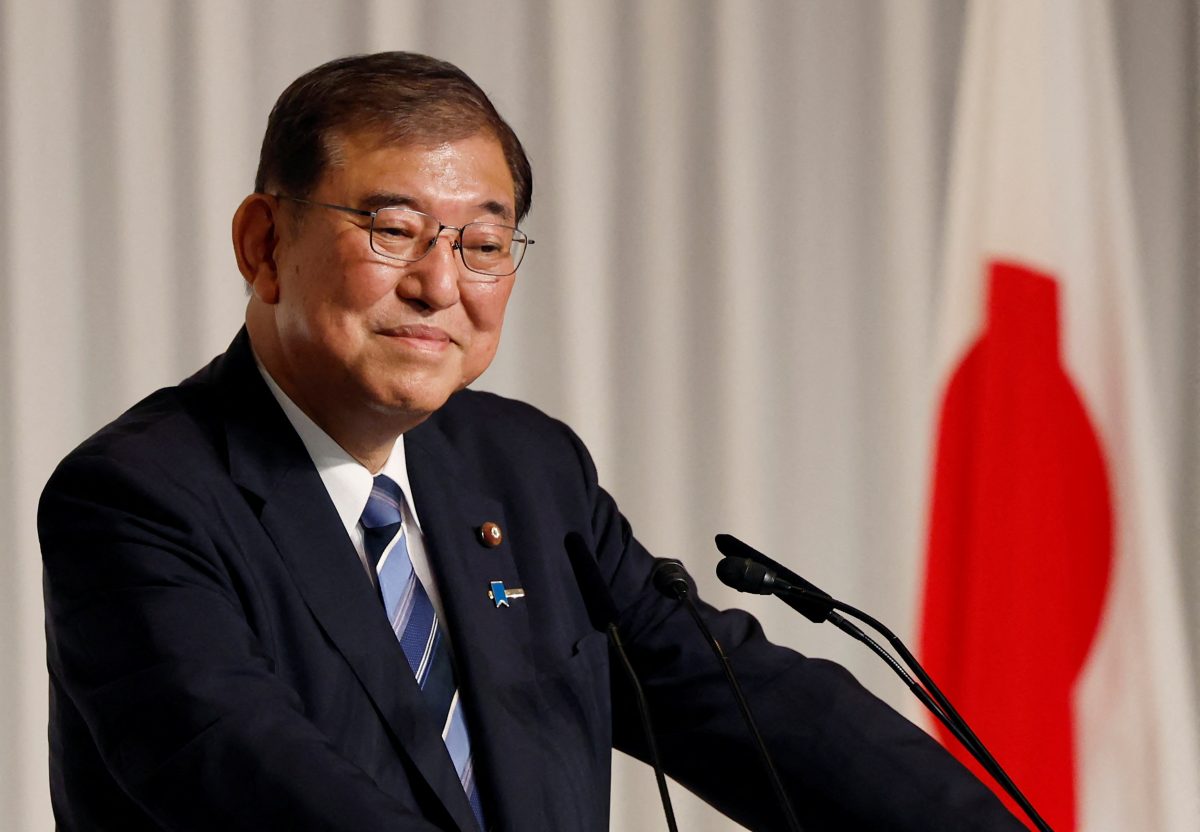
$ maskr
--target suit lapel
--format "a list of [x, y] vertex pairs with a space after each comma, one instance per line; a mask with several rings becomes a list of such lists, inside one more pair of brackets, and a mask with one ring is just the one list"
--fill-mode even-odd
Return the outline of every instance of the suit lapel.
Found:
[[477, 490], [458, 454], [431, 420], [405, 435], [405, 453], [414, 498], [441, 595], [454, 650], [459, 683], [467, 713], [476, 774], [481, 786], [490, 825], [497, 829], [539, 829], [543, 761], [535, 727], [542, 706], [534, 672], [528, 605], [538, 599], [520, 599], [499, 607], [487, 596], [492, 581], [501, 581], [509, 589], [523, 586], [511, 541], [506, 539], [496, 547], [483, 545], [479, 527], [490, 521], [505, 530], [508, 526], [501, 502]]
[[398, 747], [406, 753], [460, 829], [478, 828], [442, 739], [437, 718], [430, 713], [371, 585], [305, 448], [258, 374], [244, 331], [231, 347], [219, 372], [229, 392], [226, 422], [231, 475], [237, 484], [262, 500], [260, 518], [314, 617], [350, 666], [392, 732]]

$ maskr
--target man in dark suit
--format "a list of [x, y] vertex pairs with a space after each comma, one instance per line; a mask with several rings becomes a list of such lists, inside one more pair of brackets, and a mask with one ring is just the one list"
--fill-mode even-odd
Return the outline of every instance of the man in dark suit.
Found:
[[[587, 452], [568, 428], [523, 404], [465, 389], [491, 362], [526, 237], [516, 227], [529, 208], [532, 176], [521, 145], [478, 87], [456, 68], [422, 56], [393, 53], [333, 61], [305, 75], [286, 90], [270, 116], [255, 188], [235, 213], [232, 241], [250, 293], [245, 327], [225, 353], [180, 386], [156, 392], [83, 444], [61, 464], [45, 490], [38, 520], [44, 559], [50, 700], [51, 789], [57, 821], [63, 829], [599, 830], [607, 828], [611, 747], [647, 756], [628, 688], [610, 675], [607, 641], [590, 626], [562, 544], [567, 532], [578, 532], [594, 552], [651, 700], [666, 768], [676, 779], [751, 828], [784, 828], [719, 669], [685, 613], [649, 585], [651, 560], [598, 482]], [[769, 644], [748, 615], [701, 608], [733, 659], [806, 829], [1020, 829], [989, 792], [925, 735], [860, 687], [843, 669]]]

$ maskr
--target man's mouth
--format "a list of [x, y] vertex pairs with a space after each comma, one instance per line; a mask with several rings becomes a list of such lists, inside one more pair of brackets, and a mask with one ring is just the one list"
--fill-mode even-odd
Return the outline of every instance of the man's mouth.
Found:
[[448, 333], [437, 327], [421, 324], [403, 325], [380, 330], [379, 334], [402, 341], [420, 349], [439, 351], [449, 346], [452, 341]]

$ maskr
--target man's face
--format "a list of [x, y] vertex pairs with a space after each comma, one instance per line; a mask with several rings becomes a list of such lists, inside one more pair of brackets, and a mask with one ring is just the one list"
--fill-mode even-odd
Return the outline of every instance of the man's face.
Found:
[[[324, 428], [341, 419], [347, 408], [370, 408], [381, 414], [423, 417], [441, 407], [451, 394], [470, 383], [488, 367], [497, 349], [505, 308], [513, 286], [513, 275], [479, 283], [450, 245], [457, 235], [446, 231], [426, 257], [412, 264], [384, 258], [371, 250], [368, 231], [370, 219], [338, 211], [282, 201], [275, 256], [279, 292], [274, 312], [282, 368], [271, 368], [284, 390]], [[308, 198], [313, 201], [372, 210], [387, 206], [403, 206], [429, 214], [445, 225], [459, 227], [476, 220], [515, 225], [514, 185], [499, 142], [486, 134], [430, 146], [382, 144], [373, 133], [361, 133], [342, 138], [338, 159]]]

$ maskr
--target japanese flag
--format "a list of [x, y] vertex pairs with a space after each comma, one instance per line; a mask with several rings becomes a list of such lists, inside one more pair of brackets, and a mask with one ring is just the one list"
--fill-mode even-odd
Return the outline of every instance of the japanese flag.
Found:
[[955, 126], [936, 365], [940, 385], [920, 649], [928, 670], [1056, 832], [1194, 832], [1200, 828], [1200, 785], [1195, 708], [1161, 458], [1137, 286], [1139, 274], [1108, 4], [1097, 0], [977, 0], [970, 7]]

